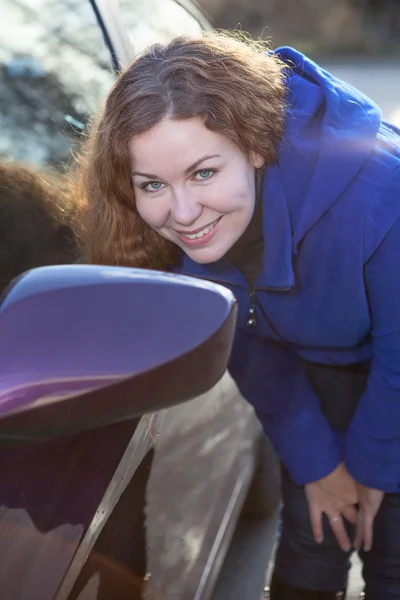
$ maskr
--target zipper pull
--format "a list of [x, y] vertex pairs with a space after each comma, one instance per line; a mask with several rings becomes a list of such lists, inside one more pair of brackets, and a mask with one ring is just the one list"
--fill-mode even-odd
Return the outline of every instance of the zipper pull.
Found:
[[247, 326], [251, 327], [255, 327], [257, 323], [256, 320], [255, 308], [256, 296], [255, 292], [252, 290], [250, 293], [250, 305], [247, 318], [247, 323], [246, 321]]

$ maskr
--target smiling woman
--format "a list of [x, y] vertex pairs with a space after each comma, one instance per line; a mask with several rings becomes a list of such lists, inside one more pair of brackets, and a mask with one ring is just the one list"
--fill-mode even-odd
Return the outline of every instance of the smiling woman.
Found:
[[[177, 261], [179, 246], [200, 262], [211, 262], [222, 256], [244, 232], [252, 216], [255, 199], [255, 171], [276, 160], [276, 145], [282, 134], [284, 118], [284, 86], [283, 65], [277, 56], [265, 52], [265, 45], [257, 43], [244, 43], [235, 37], [221, 34], [197, 39], [177, 38], [167, 45], [156, 44], [124, 71], [109, 95], [104, 114], [94, 125], [80, 173], [83, 204], [78, 223], [85, 254], [95, 262], [161, 269], [168, 268]], [[207, 232], [203, 231], [215, 223], [219, 227]], [[195, 239], [186, 237], [204, 233]], [[246, 127], [242, 122], [246, 113]]]
[[400, 143], [399, 130], [382, 120], [381, 112], [369, 98], [339, 80], [292, 47], [268, 51], [263, 45], [217, 33], [199, 38], [177, 38], [170, 43], [153, 45], [123, 72], [108, 97], [101, 117], [93, 126], [81, 169], [82, 211], [78, 213], [82, 248], [91, 262], [169, 270], [223, 283], [235, 293], [240, 312], [229, 370], [241, 392], [253, 406], [282, 463], [283, 499], [282, 530], [271, 586], [271, 600], [332, 600], [345, 594], [350, 555], [354, 544], [368, 550], [364, 563], [367, 596], [375, 600], [400, 599], [400, 410], [400, 269]]

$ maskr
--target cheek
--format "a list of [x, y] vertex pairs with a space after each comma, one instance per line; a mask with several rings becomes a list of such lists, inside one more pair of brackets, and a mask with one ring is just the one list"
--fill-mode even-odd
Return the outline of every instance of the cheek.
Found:
[[255, 192], [254, 185], [248, 174], [245, 170], [239, 170], [235, 173], [226, 179], [220, 181], [213, 191], [213, 201], [216, 209], [217, 207], [222, 212], [234, 212], [238, 211], [243, 214], [252, 213], [255, 201]]
[[141, 218], [151, 227], [155, 229], [159, 229], [164, 225], [168, 218], [168, 210], [164, 203], [151, 198], [145, 197], [139, 194], [136, 198], [136, 208]]

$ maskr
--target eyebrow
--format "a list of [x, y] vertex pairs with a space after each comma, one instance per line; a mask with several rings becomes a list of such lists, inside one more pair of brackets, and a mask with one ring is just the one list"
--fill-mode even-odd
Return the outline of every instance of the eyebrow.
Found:
[[[196, 161], [191, 165], [185, 169], [185, 174], [188, 174], [192, 172], [203, 162], [210, 159], [214, 158], [218, 158], [221, 156], [217, 154], [218, 155], [208, 155], [201, 158]], [[133, 171], [131, 174], [131, 177], [138, 176], [144, 177], [153, 180], [158, 181], [162, 179], [155, 174], [145, 173], [137, 171]]]

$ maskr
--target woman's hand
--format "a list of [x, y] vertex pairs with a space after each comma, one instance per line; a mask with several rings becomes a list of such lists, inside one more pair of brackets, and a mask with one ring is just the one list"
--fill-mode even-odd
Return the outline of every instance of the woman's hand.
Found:
[[357, 484], [348, 472], [342, 462], [334, 471], [327, 476], [317, 481], [305, 485], [305, 491], [308, 501], [311, 524], [313, 533], [315, 540], [320, 544], [323, 540], [323, 535], [322, 518], [324, 513], [329, 518], [330, 525], [341, 548], [345, 551], [350, 551], [352, 546], [344, 525], [343, 518], [355, 525], [357, 524], [357, 511], [354, 505], [359, 501]]
[[357, 550], [363, 545], [364, 551], [368, 551], [371, 549], [373, 541], [373, 526], [375, 517], [381, 505], [384, 496], [384, 492], [373, 488], [369, 488], [357, 483], [359, 509], [358, 511], [356, 533], [354, 545]]

